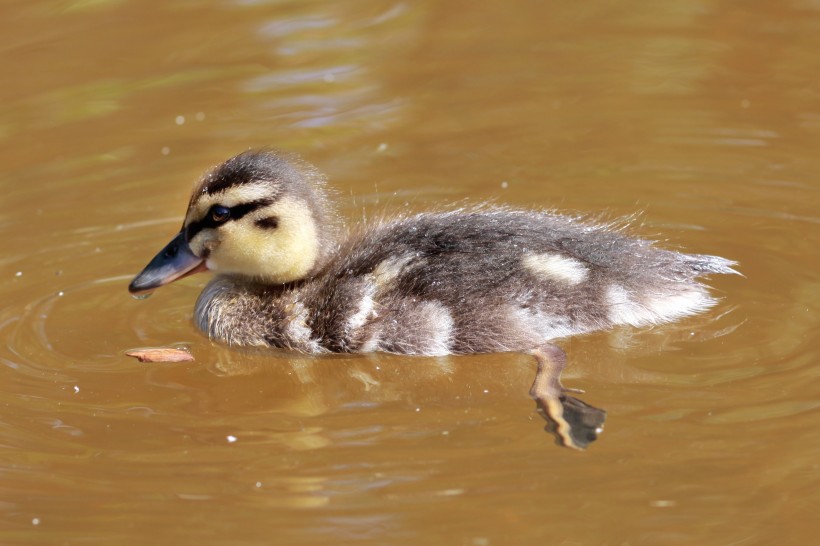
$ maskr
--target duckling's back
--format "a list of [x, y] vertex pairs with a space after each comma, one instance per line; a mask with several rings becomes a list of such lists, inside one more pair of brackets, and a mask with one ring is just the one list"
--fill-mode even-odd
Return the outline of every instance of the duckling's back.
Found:
[[318, 276], [293, 286], [243, 291], [244, 307], [263, 307], [270, 318], [263, 336], [267, 344], [313, 352], [387, 352], [434, 355], [461, 353], [529, 350], [549, 340], [624, 324], [639, 326], [662, 323], [705, 310], [716, 302], [696, 277], [711, 273], [734, 273], [731, 261], [713, 256], [689, 255], [657, 248], [649, 241], [627, 237], [611, 226], [586, 223], [575, 218], [544, 213], [496, 208], [417, 215], [384, 223], [349, 238], [336, 258]]

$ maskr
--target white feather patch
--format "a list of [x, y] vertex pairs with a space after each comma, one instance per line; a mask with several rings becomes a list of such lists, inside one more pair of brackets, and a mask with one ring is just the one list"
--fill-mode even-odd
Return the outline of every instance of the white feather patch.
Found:
[[529, 254], [524, 257], [522, 261], [524, 266], [537, 276], [573, 285], [583, 282], [588, 277], [588, 270], [585, 264], [576, 259], [562, 255], [553, 253], [542, 253], [538, 254]]
[[404, 268], [414, 257], [411, 253], [407, 255], [399, 256], [385, 260], [378, 264], [372, 273], [374, 281], [379, 289], [385, 288], [399, 276]]
[[368, 339], [359, 347], [358, 352], [364, 353], [377, 352], [380, 348], [379, 344], [381, 340], [381, 330], [377, 330], [371, 334], [370, 338]]
[[518, 306], [510, 306], [509, 311], [509, 322], [518, 330], [531, 332], [533, 337], [544, 340], [549, 340], [584, 333], [587, 329], [574, 325], [568, 317], [544, 313], [529, 309], [524, 309]]
[[702, 289], [695, 288], [675, 294], [663, 295], [648, 298], [646, 304], [659, 319], [664, 322], [699, 313], [711, 307], [716, 303], [715, 299], [711, 297]]
[[312, 330], [307, 326], [308, 310], [301, 302], [295, 302], [292, 307], [287, 323], [285, 334], [292, 345], [308, 352], [321, 352], [321, 348], [317, 340], [312, 339]]
[[346, 324], [347, 331], [350, 333], [354, 332], [362, 327], [376, 315], [374, 308], [375, 304], [373, 297], [375, 294], [375, 286], [366, 282], [364, 292], [360, 301], [356, 312], [347, 319]]
[[422, 354], [432, 356], [441, 356], [450, 354], [454, 331], [454, 321], [449, 311], [442, 303], [435, 301], [428, 301], [420, 304], [418, 311], [424, 315], [431, 330], [431, 334], [425, 345]]
[[629, 293], [622, 285], [612, 285], [607, 288], [605, 297], [609, 306], [608, 317], [613, 324], [626, 324], [638, 327], [666, 322], [701, 312], [714, 305], [715, 301], [703, 289], [696, 287], [691, 287], [682, 292], [644, 296]]

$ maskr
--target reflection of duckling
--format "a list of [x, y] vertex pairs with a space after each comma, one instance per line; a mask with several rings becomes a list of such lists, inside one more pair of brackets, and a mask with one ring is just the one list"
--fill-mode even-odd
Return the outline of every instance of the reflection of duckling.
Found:
[[[550, 340], [624, 324], [640, 326], [662, 323], [705, 310], [716, 302], [695, 278], [710, 273], [733, 273], [734, 262], [715, 256], [684, 254], [656, 248], [648, 241], [627, 237], [608, 226], [588, 223], [567, 216], [489, 206], [392, 218], [342, 236], [320, 173], [302, 161], [265, 151], [248, 151], [228, 160], [205, 175], [193, 192], [182, 230], [128, 286], [132, 293], [146, 292], [195, 272], [209, 270], [217, 274], [200, 295], [195, 310], [195, 323], [213, 339], [230, 345], [279, 347], [309, 353], [380, 351], [405, 354], [436, 355], [507, 351], [527, 352], [537, 357], [540, 373], [563, 365]], [[536, 379], [532, 395], [538, 400], [560, 393], [560, 383]]]

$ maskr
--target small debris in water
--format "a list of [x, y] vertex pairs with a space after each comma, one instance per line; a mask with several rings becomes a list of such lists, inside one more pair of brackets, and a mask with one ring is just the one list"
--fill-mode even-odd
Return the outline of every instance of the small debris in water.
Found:
[[237, 441], [237, 437], [232, 435], [228, 435], [226, 438], [228, 442], [229, 443], [233, 443]]
[[256, 488], [261, 488], [263, 484], [261, 483], [263, 482], [257, 481], [255, 484]]
[[195, 114], [195, 118], [196, 120], [201, 122], [202, 121], [205, 119], [205, 113], [200, 111]]
[[60, 297], [64, 296], [64, 292], [63, 291], [59, 291], [57, 294], [58, 297]]
[[175, 123], [178, 125], [183, 125], [185, 122], [185, 117], [182, 115], [177, 115], [175, 119]]
[[146, 292], [138, 294], [132, 294], [132, 298], [136, 299], [137, 300], [144, 300], [150, 297], [153, 293], [154, 292], [148, 291], [150, 292]]
[[386, 143], [380, 143], [377, 149], [377, 152], [383, 152], [387, 150], [388, 146], [388, 144]]
[[161, 149], [161, 154], [166, 156], [170, 154], [170, 147], [166, 146]]
[[194, 361], [194, 357], [186, 350], [173, 348], [162, 347], [158, 348], [152, 348], [136, 349], [125, 352], [125, 355], [137, 358], [141, 362], [183, 362]]
[[16, 277], [21, 277], [23, 275], [22, 271], [17, 271], [15, 274]]
[[40, 524], [40, 519], [36, 517], [31, 520], [32, 524], [36, 526]]
[[506, 181], [502, 181], [501, 184], [501, 188], [503, 189], [507, 189], [509, 187], [509, 183]]
[[649, 502], [652, 507], [666, 508], [676, 506], [676, 502], [672, 500], [657, 500]]
[[75, 385], [73, 388], [75, 394], [80, 392], [80, 390], [79, 386]]

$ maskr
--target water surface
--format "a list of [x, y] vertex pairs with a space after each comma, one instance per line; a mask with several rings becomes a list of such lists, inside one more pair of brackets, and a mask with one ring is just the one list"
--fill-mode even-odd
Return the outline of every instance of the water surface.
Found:
[[[544, 3], [228, 1], [215, 3], [46, 0], [8, 2], [0, 10], [0, 59], [6, 76], [0, 90], [0, 234], [4, 243], [0, 264], [0, 542], [11, 544], [533, 544], [807, 544], [816, 538], [820, 455], [818, 369], [820, 150], [820, 6], [816, 2], [722, 3], [713, 1]], [[535, 367], [530, 358], [509, 354], [440, 359], [379, 356], [314, 359], [230, 351], [205, 340], [191, 325], [193, 302], [207, 278], [200, 275], [160, 290], [149, 301], [131, 300], [126, 284], [177, 231], [192, 183], [205, 168], [247, 147], [274, 146], [299, 153], [328, 173], [351, 222], [387, 210], [486, 200], [521, 206], [604, 212], [611, 217], [640, 213], [635, 230], [668, 246], [737, 259], [745, 276], [711, 280], [722, 305], [702, 316], [669, 327], [598, 334], [563, 341], [571, 362], [564, 383], [587, 390], [582, 399], [609, 411], [605, 434], [584, 453], [556, 447], [527, 394]], [[196, 363], [140, 364], [123, 353], [141, 346], [185, 346], [196, 356]]]

